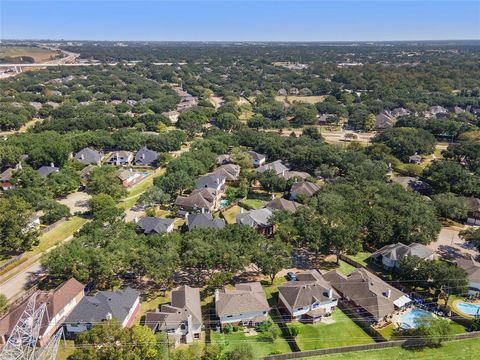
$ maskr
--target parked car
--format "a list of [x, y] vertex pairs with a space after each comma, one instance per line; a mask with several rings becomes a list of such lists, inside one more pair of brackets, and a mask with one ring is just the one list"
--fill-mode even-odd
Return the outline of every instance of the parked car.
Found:
[[297, 277], [296, 277], [295, 273], [291, 272], [288, 272], [287, 275], [287, 279], [291, 281], [297, 281]]

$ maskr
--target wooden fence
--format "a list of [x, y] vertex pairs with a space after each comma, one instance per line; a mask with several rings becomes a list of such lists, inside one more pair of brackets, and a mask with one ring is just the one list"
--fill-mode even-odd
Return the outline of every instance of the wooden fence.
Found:
[[[304, 358], [314, 356], [342, 353], [381, 349], [406, 346], [409, 340], [398, 340], [394, 341], [380, 342], [371, 344], [347, 346], [343, 347], [321, 349], [289, 353], [283, 354], [271, 355], [264, 357], [264, 360], [282, 360]], [[480, 331], [461, 334], [454, 336], [454, 340], [459, 340], [480, 337]]]
[[9, 260], [0, 266], [0, 272], [1, 272], [12, 264], [18, 261], [22, 258], [24, 254], [21, 254]]

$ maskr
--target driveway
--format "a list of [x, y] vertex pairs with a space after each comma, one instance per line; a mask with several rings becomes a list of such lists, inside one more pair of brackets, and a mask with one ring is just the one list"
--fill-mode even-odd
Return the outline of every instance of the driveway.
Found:
[[86, 213], [89, 209], [88, 205], [88, 201], [91, 199], [91, 195], [84, 192], [76, 192], [71, 194], [70, 194], [65, 198], [58, 200], [58, 202], [67, 206], [70, 210], [72, 214], [78, 213]]
[[459, 237], [459, 233], [462, 229], [455, 227], [443, 227], [440, 232], [437, 241], [433, 242], [428, 245], [429, 248], [435, 251], [444, 258], [453, 260], [462, 257], [470, 255], [474, 256], [478, 256], [478, 252], [472, 244], [467, 243]]

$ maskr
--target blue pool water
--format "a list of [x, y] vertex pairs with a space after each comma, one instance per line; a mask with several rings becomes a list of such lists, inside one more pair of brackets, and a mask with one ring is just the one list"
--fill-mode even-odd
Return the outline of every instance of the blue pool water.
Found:
[[220, 203], [220, 208], [222, 209], [228, 206], [229, 205], [229, 201], [227, 200], [221, 200]]
[[456, 304], [457, 308], [464, 313], [474, 316], [475, 315], [480, 315], [480, 305], [461, 302], [461, 303]]
[[429, 312], [421, 309], [414, 309], [409, 312], [400, 316], [398, 322], [402, 328], [415, 328], [418, 326], [418, 322], [421, 318], [425, 318], [432, 317], [434, 316]]

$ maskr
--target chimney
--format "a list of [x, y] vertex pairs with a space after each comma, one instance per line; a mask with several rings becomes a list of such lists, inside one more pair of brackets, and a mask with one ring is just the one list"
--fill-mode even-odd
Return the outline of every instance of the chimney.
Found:
[[52, 161], [50, 165], [53, 169], [55, 167], [53, 162]]
[[136, 215], [134, 218], [134, 223], [137, 224], [138, 222], [138, 218]]
[[387, 289], [386, 293], [386, 297], [389, 298], [391, 297], [391, 289]]
[[109, 311], [106, 315], [106, 320], [112, 320], [113, 317], [111, 313]]
[[201, 211], [201, 213], [204, 214], [205, 210], [202, 206]]
[[116, 152], [116, 165], [119, 166], [120, 165], [120, 161], [119, 154], [120, 153]]
[[142, 160], [145, 159], [145, 153], [141, 153], [143, 154], [141, 156]]
[[243, 213], [244, 211], [243, 207], [240, 207], [240, 213]]
[[218, 185], [220, 183], [220, 179], [218, 177], [215, 179], [215, 183]]
[[83, 153], [80, 155], [80, 159], [83, 160], [84, 160], [84, 154]]
[[215, 295], [215, 301], [217, 302], [219, 299], [219, 291], [217, 288], [215, 291], [214, 297]]
[[333, 289], [331, 288], [329, 288], [328, 293], [328, 298], [331, 299], [333, 298]]

